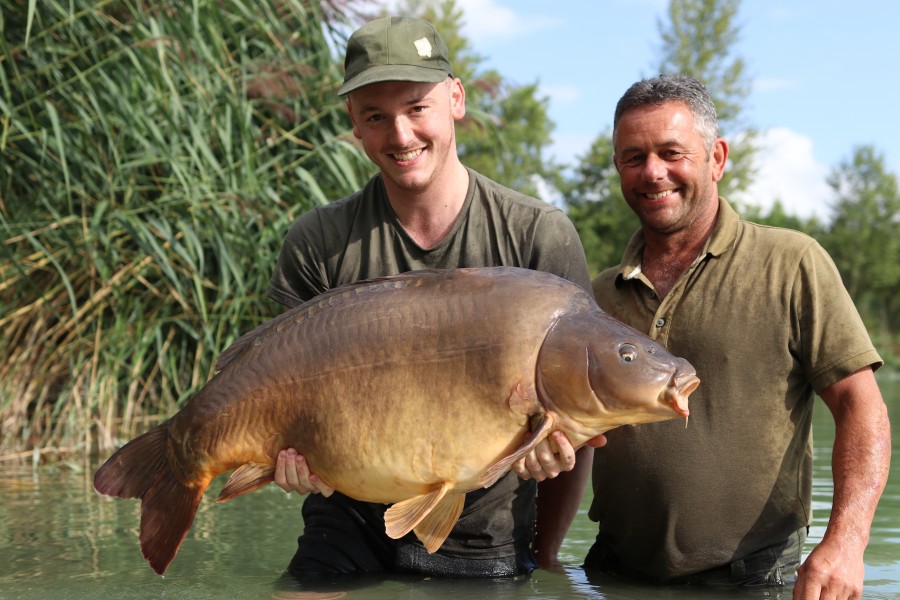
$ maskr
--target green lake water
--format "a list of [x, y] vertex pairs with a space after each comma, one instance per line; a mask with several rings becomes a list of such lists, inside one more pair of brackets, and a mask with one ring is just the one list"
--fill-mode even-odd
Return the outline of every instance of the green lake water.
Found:
[[[193, 526], [165, 577], [156, 576], [141, 556], [138, 544], [139, 502], [105, 498], [93, 492], [91, 481], [95, 465], [68, 464], [36, 468], [0, 462], [0, 599], [223, 599], [349, 598], [370, 599], [492, 598], [539, 599], [562, 598], [655, 599], [790, 599], [792, 590], [725, 590], [588, 583], [579, 566], [597, 531], [586, 515], [588, 496], [563, 546], [561, 558], [566, 567], [560, 574], [540, 570], [521, 580], [447, 580], [423, 578], [370, 579], [307, 593], [283, 577], [283, 570], [292, 555], [300, 526], [299, 497], [286, 495], [273, 485], [221, 505], [212, 501], [225, 479], [214, 482], [201, 505]], [[878, 509], [866, 555], [866, 599], [900, 599], [900, 457], [900, 381], [879, 379], [892, 417], [894, 459], [889, 482]], [[818, 400], [815, 413], [814, 521], [805, 552], [821, 539], [829, 513], [831, 497], [830, 451], [834, 424], [824, 404]]]

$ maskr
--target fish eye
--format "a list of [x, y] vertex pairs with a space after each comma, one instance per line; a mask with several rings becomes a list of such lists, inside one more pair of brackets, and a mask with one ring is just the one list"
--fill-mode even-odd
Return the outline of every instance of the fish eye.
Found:
[[619, 349], [619, 354], [623, 362], [629, 363], [637, 360], [638, 355], [636, 347], [630, 344], [623, 344]]

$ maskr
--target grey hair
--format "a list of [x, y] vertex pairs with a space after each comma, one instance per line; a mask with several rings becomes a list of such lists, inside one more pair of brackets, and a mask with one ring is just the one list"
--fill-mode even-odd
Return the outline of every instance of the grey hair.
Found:
[[632, 85], [618, 101], [614, 115], [613, 133], [614, 139], [621, 116], [630, 109], [648, 106], [659, 106], [668, 102], [681, 102], [688, 106], [694, 118], [696, 130], [704, 139], [707, 152], [711, 149], [716, 139], [720, 136], [715, 105], [704, 85], [698, 79], [682, 74], [668, 74], [642, 80]]

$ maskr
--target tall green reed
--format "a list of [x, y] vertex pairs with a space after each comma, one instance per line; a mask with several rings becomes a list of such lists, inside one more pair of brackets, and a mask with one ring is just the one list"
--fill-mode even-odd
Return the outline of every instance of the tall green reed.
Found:
[[191, 2], [123, 0], [4, 2], [0, 27], [0, 342], [0, 456], [13, 456], [37, 449], [107, 450], [175, 409], [210, 377], [216, 355], [235, 338], [279, 310], [264, 294], [284, 232], [301, 211], [359, 189], [373, 167], [350, 141], [348, 122], [336, 92], [342, 74], [332, 48], [341, 46], [336, 32], [351, 3], [321, 3], [309, 0], [195, 0]]

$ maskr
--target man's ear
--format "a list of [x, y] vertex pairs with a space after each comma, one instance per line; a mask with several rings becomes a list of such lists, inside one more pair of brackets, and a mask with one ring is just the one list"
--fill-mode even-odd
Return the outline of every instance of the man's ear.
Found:
[[350, 117], [351, 121], [353, 125], [353, 134], [357, 139], [361, 139], [361, 133], [357, 125], [356, 119], [353, 112], [349, 94], [345, 100], [345, 107]]
[[729, 151], [728, 144], [724, 138], [719, 138], [715, 141], [711, 152], [713, 181], [717, 182], [720, 181], [723, 177]]
[[466, 96], [464, 86], [459, 78], [451, 78], [448, 84], [450, 87], [451, 114], [455, 120], [460, 120], [464, 117], [466, 112], [465, 101]]

